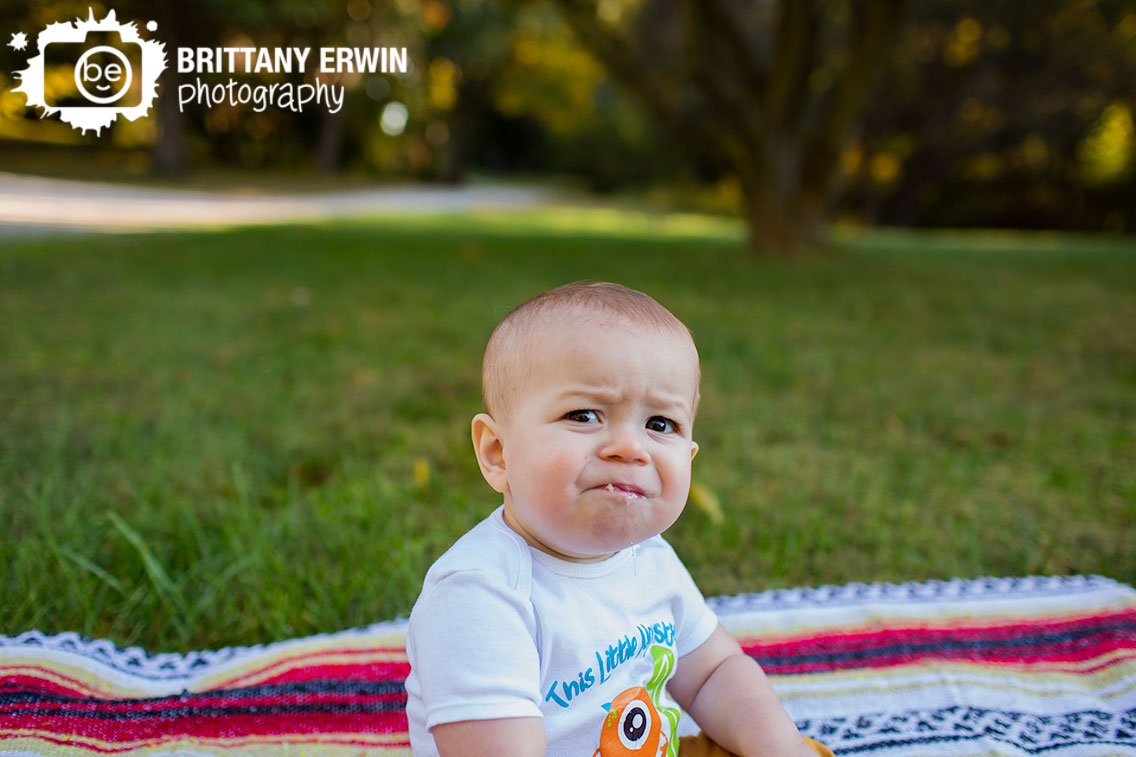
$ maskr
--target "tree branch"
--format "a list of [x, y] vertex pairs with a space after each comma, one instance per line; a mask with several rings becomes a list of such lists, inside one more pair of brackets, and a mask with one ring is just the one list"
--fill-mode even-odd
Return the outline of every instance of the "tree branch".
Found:
[[850, 4], [852, 13], [847, 64], [834, 89], [834, 96], [825, 112], [817, 121], [815, 129], [806, 139], [802, 171], [802, 186], [816, 193], [825, 193], [839, 164], [840, 151], [867, 104], [878, 75], [886, 62], [905, 20], [912, 0], [853, 0]]
[[714, 49], [724, 53], [731, 69], [737, 71], [739, 81], [744, 92], [759, 101], [769, 85], [768, 71], [761, 66], [756, 57], [751, 43], [745, 36], [744, 27], [720, 0], [698, 0], [687, 4], [703, 19], [703, 23], [717, 32]]
[[591, 0], [553, 0], [578, 39], [600, 62], [617, 82], [641, 102], [651, 114], [665, 122], [674, 136], [688, 148], [719, 168], [727, 168], [730, 164], [729, 157], [722, 151], [718, 133], [703, 119], [697, 118], [682, 100], [683, 82], [669, 80], [657, 73], [657, 68], [637, 55], [635, 47], [629, 40], [601, 27], [597, 20], [596, 4]]
[[777, 7], [777, 18], [775, 24], [774, 55], [771, 71], [771, 83], [767, 96], [767, 114], [782, 130], [797, 130], [809, 96], [809, 81], [815, 68], [820, 20], [815, 0], [782, 0]]
[[739, 76], [731, 77], [734, 61], [731, 57], [728, 64], [717, 60], [730, 45], [725, 39], [733, 36], [736, 30], [722, 8], [717, 6], [718, 0], [683, 0], [682, 5], [686, 22], [686, 58], [693, 82], [719, 121], [720, 126], [716, 133], [733, 166], [751, 164], [763, 154], [759, 144], [759, 134], [764, 131], [760, 112], [760, 92], [746, 92], [746, 80], [753, 87], [753, 79], [743, 71]]

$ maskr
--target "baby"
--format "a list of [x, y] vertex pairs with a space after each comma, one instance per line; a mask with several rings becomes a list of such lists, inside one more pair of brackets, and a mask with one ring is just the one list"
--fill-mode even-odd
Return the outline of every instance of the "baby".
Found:
[[[691, 435], [699, 399], [700, 363], [690, 332], [673, 314], [644, 293], [607, 283], [575, 283], [546, 292], [514, 309], [494, 330], [482, 362], [484, 411], [472, 419], [473, 445], [482, 474], [505, 503], [456, 542], [430, 569], [409, 621], [407, 650], [412, 670], [406, 682], [411, 741], [415, 755], [643, 755], [678, 756], [680, 707], [701, 726], [703, 749], [710, 740], [736, 754], [815, 757], [778, 700], [762, 671], [720, 625], [672, 548], [660, 536], [681, 514], [689, 492], [692, 460], [699, 449]], [[684, 737], [683, 754], [694, 745]]]

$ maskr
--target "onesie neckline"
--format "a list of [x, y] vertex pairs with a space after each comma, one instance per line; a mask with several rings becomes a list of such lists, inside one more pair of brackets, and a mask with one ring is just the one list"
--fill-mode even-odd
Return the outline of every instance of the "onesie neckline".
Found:
[[632, 557], [639, 545], [633, 545], [617, 552], [607, 559], [596, 562], [573, 562], [556, 557], [531, 546], [505, 522], [503, 515], [504, 504], [493, 513], [493, 521], [496, 526], [505, 531], [516, 540], [521, 547], [528, 550], [533, 562], [539, 564], [544, 568], [561, 575], [578, 578], [601, 578], [609, 575], [623, 566]]

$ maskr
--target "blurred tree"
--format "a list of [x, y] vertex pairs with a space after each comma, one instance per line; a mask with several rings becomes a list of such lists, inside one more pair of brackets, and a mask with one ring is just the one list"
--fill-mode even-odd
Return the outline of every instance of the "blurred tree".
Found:
[[[898, 13], [910, 0], [705, 0], [200, 0], [191, 7], [173, 0], [6, 0], [0, 4], [0, 29], [34, 38], [47, 24], [116, 8], [120, 18], [159, 22], [155, 35], [172, 55], [153, 116], [133, 122], [118, 121], [103, 135], [82, 134], [26, 105], [12, 78], [33, 52], [0, 44], [0, 148], [30, 167], [38, 155], [64, 166], [96, 163], [142, 172], [149, 149], [154, 168], [165, 173], [210, 164], [287, 170], [314, 166], [455, 181], [470, 171], [574, 174], [596, 189], [665, 184], [660, 194], [746, 214], [758, 245], [794, 249], [820, 237], [826, 215], [868, 223], [1136, 231], [1136, 0], [982, 0], [920, 0], [900, 31]], [[313, 107], [302, 113], [227, 104], [179, 108], [175, 89], [194, 75], [177, 75], [172, 58], [175, 47], [406, 45], [412, 69], [407, 75], [345, 75], [335, 81], [348, 89], [342, 112]], [[289, 76], [235, 74], [249, 83], [311, 80], [314, 71]], [[50, 83], [55, 98], [76, 97], [71, 76], [53, 76]], [[870, 82], [882, 64], [889, 86], [870, 99]], [[75, 150], [104, 160], [74, 163]], [[666, 132], [682, 149], [661, 149]], [[689, 188], [690, 179], [716, 189]]]
[[511, 138], [512, 163], [523, 170], [543, 170], [582, 176], [595, 191], [611, 191], [624, 184], [673, 179], [681, 173], [682, 162], [674, 158], [674, 150], [660, 150], [658, 136], [641, 109], [611, 82], [600, 64], [578, 43], [556, 10], [543, 3], [518, 7], [512, 15], [508, 63], [494, 80], [492, 104], [498, 116], [496, 128], [530, 133], [523, 152], [517, 150], [517, 135]]
[[749, 226], [751, 247], [760, 252], [792, 253], [821, 241], [833, 192], [838, 186], [841, 152], [859, 124], [879, 71], [883, 68], [902, 26], [910, 0], [781, 0], [772, 3], [738, 0], [554, 0], [584, 46], [705, 166], [723, 176], [737, 177], [743, 196], [743, 213]]
[[426, 0], [421, 6], [427, 37], [429, 104], [432, 114], [426, 129], [427, 142], [440, 151], [438, 175], [451, 184], [465, 179], [479, 135], [478, 131], [492, 116], [491, 92], [504, 70], [511, 62], [508, 46], [511, 23], [502, 6], [493, 0], [466, 0], [454, 3], [443, 3], [438, 0]]
[[910, 27], [898, 48], [887, 94], [876, 98], [867, 116], [863, 137], [846, 152], [845, 161], [851, 175], [846, 209], [864, 222], [914, 225], [1136, 230], [1136, 134], [1132, 125], [1136, 107], [1136, 4], [1128, 0], [1068, 0], [1060, 2], [925, 0], [915, 7]]
[[[174, 51], [180, 47], [207, 45], [211, 33], [216, 27], [217, 8], [213, 2], [202, 2], [192, 9], [177, 0], [154, 0], [148, 3], [135, 1], [122, 9], [139, 18], [146, 17], [138, 14], [150, 14], [157, 21], [161, 39], [166, 43], [167, 65], [159, 80], [159, 91], [164, 95], [158, 98], [156, 109], [157, 132], [151, 152], [151, 168], [154, 173], [165, 176], [176, 176], [184, 173], [187, 169], [186, 120], [175, 96], [179, 79]], [[240, 7], [250, 0], [236, 3]]]

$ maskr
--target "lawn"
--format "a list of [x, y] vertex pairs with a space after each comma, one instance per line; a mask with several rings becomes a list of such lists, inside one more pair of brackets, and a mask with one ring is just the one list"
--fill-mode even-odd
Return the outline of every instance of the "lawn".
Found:
[[205, 232], [6, 241], [0, 249], [0, 536], [1, 633], [68, 630], [162, 650], [254, 643], [365, 624], [408, 613], [430, 561], [499, 502], [477, 472], [468, 441], [468, 419], [479, 410], [479, 361], [491, 327], [512, 305], [550, 286], [582, 278], [613, 279], [653, 294], [690, 325], [701, 349], [704, 376], [694, 477], [705, 492], [668, 534], [707, 595], [793, 585], [983, 575], [1098, 573], [1136, 583], [1136, 242], [1045, 236], [865, 232], [841, 235], [834, 255], [790, 262], [756, 261], [746, 254], [736, 225], [706, 218], [648, 219], [634, 214], [595, 210], [574, 214], [546, 210], [517, 217], [447, 217]]

